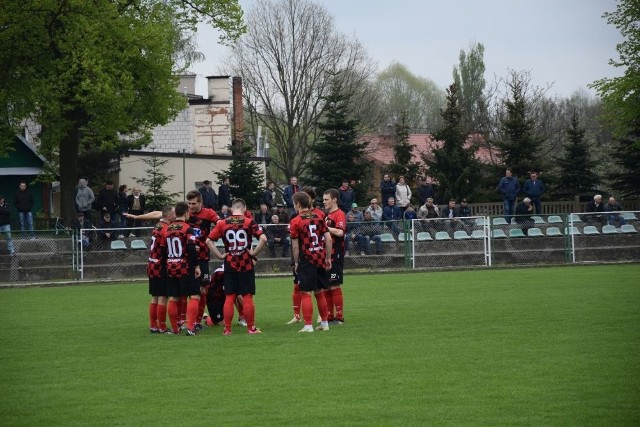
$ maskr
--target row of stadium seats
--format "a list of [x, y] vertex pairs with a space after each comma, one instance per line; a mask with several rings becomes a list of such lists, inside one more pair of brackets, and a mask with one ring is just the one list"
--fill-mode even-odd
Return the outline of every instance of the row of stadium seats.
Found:
[[[147, 249], [146, 243], [141, 239], [133, 239], [130, 243], [130, 249], [134, 250]], [[128, 249], [126, 243], [121, 240], [113, 240], [110, 245], [111, 250], [124, 250]]]
[[[535, 224], [562, 224], [563, 220], [561, 216], [555, 215], [548, 216], [546, 222], [542, 216], [534, 216], [531, 217]], [[502, 217], [496, 217], [492, 219], [492, 226], [506, 226], [510, 224]], [[633, 212], [624, 212], [619, 215], [626, 221], [635, 221], [638, 219]], [[571, 214], [568, 218], [568, 222], [579, 223], [583, 222], [580, 215]], [[476, 225], [480, 226], [484, 225], [484, 218], [476, 218]], [[511, 224], [516, 224], [515, 217], [511, 219]], [[606, 215], [609, 213], [604, 213], [602, 214]]]

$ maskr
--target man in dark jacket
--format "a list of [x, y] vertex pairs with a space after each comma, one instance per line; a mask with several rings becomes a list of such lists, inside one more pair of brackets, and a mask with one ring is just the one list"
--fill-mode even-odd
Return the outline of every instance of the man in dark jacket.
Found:
[[530, 171], [530, 178], [525, 183], [523, 187], [523, 191], [526, 197], [528, 197], [535, 209], [535, 213], [540, 216], [541, 212], [541, 197], [545, 190], [545, 187], [542, 181], [538, 179], [538, 175], [536, 171]]
[[203, 186], [198, 189], [202, 196], [202, 205], [207, 208], [213, 209], [217, 209], [217, 196], [213, 188], [211, 188], [211, 183], [208, 179], [203, 181]]
[[114, 187], [113, 181], [107, 180], [105, 183], [105, 187], [99, 191], [97, 201], [100, 206], [101, 216], [108, 212], [113, 220], [117, 211], [118, 205], [118, 195]]
[[339, 208], [346, 214], [351, 209], [352, 205], [356, 202], [356, 198], [355, 194], [353, 190], [350, 186], [348, 179], [343, 179], [341, 187], [338, 188], [339, 197], [338, 204]]
[[502, 195], [503, 201], [503, 211], [504, 217], [507, 222], [510, 222], [514, 212], [517, 196], [520, 191], [520, 187], [518, 178], [512, 175], [511, 169], [506, 169], [505, 176], [499, 181], [498, 192]]
[[18, 211], [21, 230], [24, 234], [26, 228], [28, 228], [32, 241], [35, 237], [33, 226], [33, 216], [31, 211], [33, 207], [34, 201], [33, 196], [27, 188], [26, 181], [19, 182], [19, 188], [14, 197], [14, 206]]
[[380, 184], [381, 195], [381, 199], [383, 204], [383, 208], [387, 206], [389, 198], [394, 198], [394, 203], [395, 201], [396, 189], [396, 185], [391, 179], [389, 174], [384, 174], [383, 179]]
[[11, 256], [15, 254], [14, 247], [11, 235], [10, 219], [10, 215], [9, 206], [5, 202], [4, 195], [0, 195], [0, 232], [6, 234], [7, 246], [8, 251]]
[[267, 187], [263, 192], [261, 199], [261, 203], [266, 205], [270, 211], [272, 209], [275, 207], [275, 195], [276, 197], [275, 189], [275, 185], [272, 181], [267, 184]]
[[424, 205], [429, 197], [434, 199], [435, 197], [434, 191], [432, 185], [428, 183], [426, 177], [422, 177], [421, 182], [417, 189], [418, 198], [420, 202], [420, 206]]
[[230, 182], [228, 177], [224, 177], [222, 184], [219, 186], [218, 197], [218, 205], [221, 209], [223, 205], [231, 206]]

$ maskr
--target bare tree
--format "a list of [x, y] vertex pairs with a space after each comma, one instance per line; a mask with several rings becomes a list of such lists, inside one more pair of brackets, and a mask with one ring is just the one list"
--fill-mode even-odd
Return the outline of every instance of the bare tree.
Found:
[[245, 105], [250, 129], [255, 135], [258, 124], [266, 128], [271, 148], [270, 153], [272, 164], [281, 179], [304, 174], [311, 146], [319, 139], [319, 131], [316, 125], [323, 112], [324, 104], [321, 99], [328, 95], [332, 83], [339, 80], [343, 88], [353, 93], [366, 82], [375, 71], [375, 67], [359, 42], [337, 32], [333, 18], [325, 9], [309, 0], [259, 0], [247, 11], [246, 20], [248, 32], [235, 44], [229, 66], [233, 73], [243, 78]]

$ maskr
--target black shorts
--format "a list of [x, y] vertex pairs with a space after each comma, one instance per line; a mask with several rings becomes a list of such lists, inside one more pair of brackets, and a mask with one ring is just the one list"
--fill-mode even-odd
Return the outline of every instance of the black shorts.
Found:
[[340, 286], [343, 282], [343, 278], [344, 260], [345, 259], [341, 258], [336, 260], [332, 260], [332, 266], [329, 272], [329, 286]]
[[301, 291], [306, 292], [312, 292], [327, 289], [328, 285], [328, 276], [327, 272], [324, 268], [316, 266], [302, 258], [298, 266], [297, 277], [297, 282]]
[[244, 295], [248, 294], [255, 295], [255, 272], [253, 269], [249, 271], [243, 272], [233, 271], [226, 261], [224, 267], [224, 289], [226, 295], [234, 294], [239, 295]]
[[209, 285], [211, 281], [209, 265], [209, 261], [207, 260], [199, 260], [198, 263], [201, 273], [200, 279], [199, 277], [200, 286], [205, 286]]
[[154, 297], [164, 297], [168, 296], [167, 282], [165, 277], [149, 277], [149, 294]]
[[193, 277], [189, 277], [173, 278], [167, 278], [168, 296], [178, 298], [185, 296], [200, 295], [200, 284], [198, 280]]

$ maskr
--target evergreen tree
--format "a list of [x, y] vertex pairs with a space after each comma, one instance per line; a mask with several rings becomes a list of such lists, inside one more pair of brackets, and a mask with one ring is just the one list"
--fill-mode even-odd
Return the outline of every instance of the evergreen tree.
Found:
[[465, 147], [467, 133], [462, 131], [461, 119], [462, 115], [458, 102], [458, 89], [456, 84], [452, 84], [447, 90], [447, 107], [441, 114], [444, 120], [444, 126], [434, 134], [435, 140], [444, 142], [442, 146], [433, 150], [433, 160], [423, 155], [423, 160], [428, 169], [428, 173], [438, 184], [438, 200], [446, 201], [451, 198], [469, 198], [474, 196], [480, 182], [478, 178], [479, 174], [479, 162], [475, 159], [476, 146]]
[[142, 160], [148, 167], [145, 171], [148, 177], [138, 178], [132, 178], [139, 184], [147, 188], [146, 196], [146, 209], [150, 211], [157, 210], [161, 210], [166, 205], [174, 205], [176, 196], [177, 198], [181, 193], [169, 193], [164, 190], [164, 185], [173, 178], [173, 175], [166, 175], [163, 171], [163, 166], [170, 160], [166, 159], [162, 160], [154, 154], [154, 155], [148, 159], [144, 158]]
[[594, 171], [597, 162], [591, 158], [588, 145], [585, 139], [585, 131], [579, 125], [579, 119], [575, 112], [572, 117], [570, 127], [566, 130], [568, 141], [564, 146], [564, 152], [562, 157], [556, 157], [555, 160], [560, 169], [559, 184], [554, 193], [562, 198], [571, 198], [577, 195], [584, 199], [592, 197], [598, 183], [598, 178]]
[[409, 129], [406, 114], [403, 110], [399, 121], [394, 125], [396, 144], [394, 147], [394, 162], [391, 163], [388, 168], [389, 173], [394, 174], [396, 179], [401, 175], [405, 177], [405, 181], [409, 186], [413, 186], [417, 177], [420, 172], [420, 164], [413, 161], [413, 151], [415, 147], [409, 143]]
[[318, 125], [321, 132], [319, 142], [312, 147], [313, 159], [310, 164], [311, 175], [308, 180], [309, 184], [316, 187], [320, 192], [330, 188], [338, 188], [344, 178], [356, 183], [352, 187], [360, 203], [364, 203], [366, 194], [366, 180], [369, 174], [370, 166], [364, 159], [367, 143], [358, 140], [358, 121], [350, 116], [349, 107], [350, 96], [341, 93], [339, 86], [334, 86], [331, 92], [325, 99], [325, 112], [322, 120]]
[[636, 197], [640, 196], [640, 149], [638, 148], [640, 143], [640, 128], [630, 134], [625, 138], [617, 138], [614, 142], [616, 148], [613, 152], [615, 163], [608, 177], [614, 189], [620, 192], [620, 197]]
[[537, 153], [540, 142], [533, 134], [535, 122], [529, 116], [529, 107], [525, 93], [526, 81], [520, 76], [514, 74], [512, 79], [508, 84], [511, 97], [503, 102], [506, 114], [501, 124], [503, 139], [494, 143], [500, 150], [503, 164], [513, 171], [514, 176], [522, 177], [527, 176], [530, 170], [540, 170], [541, 166], [537, 157]]
[[232, 153], [233, 159], [229, 165], [228, 169], [221, 172], [214, 172], [219, 182], [223, 182], [225, 178], [229, 178], [230, 182], [232, 199], [238, 197], [244, 199], [247, 205], [247, 209], [256, 209], [260, 206], [260, 201], [264, 184], [264, 174], [259, 163], [251, 160], [253, 149], [252, 145], [246, 143], [242, 144], [233, 144], [229, 147]]

